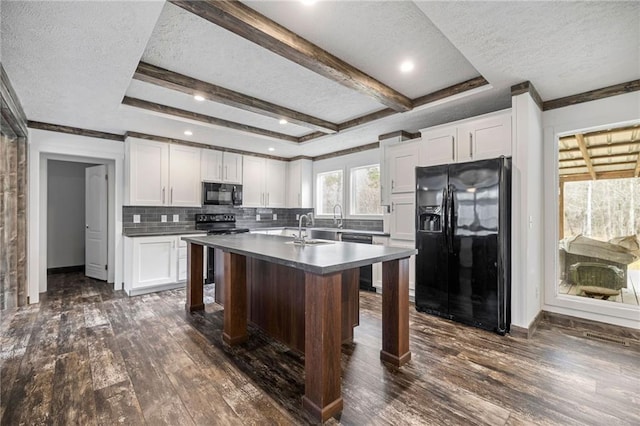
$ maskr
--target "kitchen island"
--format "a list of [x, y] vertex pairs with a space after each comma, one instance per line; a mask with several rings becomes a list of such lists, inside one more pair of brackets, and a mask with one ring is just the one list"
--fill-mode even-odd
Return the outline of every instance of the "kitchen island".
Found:
[[200, 237], [182, 237], [188, 244], [188, 271], [186, 308], [189, 312], [203, 309], [203, 247], [212, 247], [220, 253], [224, 264], [222, 276], [222, 302], [224, 306], [223, 339], [229, 345], [239, 344], [247, 340], [247, 321], [250, 320], [275, 338], [304, 353], [305, 357], [305, 393], [302, 404], [314, 418], [324, 421], [341, 412], [343, 405], [341, 390], [341, 344], [353, 338], [352, 328], [358, 323], [358, 267], [383, 262], [382, 345], [380, 356], [382, 360], [399, 367], [410, 360], [408, 327], [409, 323], [409, 257], [416, 253], [415, 249], [326, 241], [303, 245], [295, 244], [292, 238], [260, 234], [237, 234]]

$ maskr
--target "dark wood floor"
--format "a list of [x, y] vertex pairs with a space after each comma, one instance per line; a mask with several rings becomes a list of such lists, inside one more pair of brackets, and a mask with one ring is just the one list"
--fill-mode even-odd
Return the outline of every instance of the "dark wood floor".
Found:
[[[74, 273], [49, 276], [49, 292], [39, 305], [3, 313], [1, 324], [1, 425], [38, 424], [82, 425], [101, 424], [197, 425], [230, 424], [304, 424], [309, 422], [300, 405], [304, 387], [303, 358], [251, 328], [249, 342], [234, 349], [224, 345], [221, 338], [222, 312], [216, 304], [208, 304], [205, 312], [188, 315], [184, 312], [185, 292], [177, 290], [130, 298], [108, 286]], [[327, 422], [353, 425], [446, 424], [518, 425], [522, 424], [601, 425], [640, 425], [640, 349], [635, 342], [629, 347], [584, 338], [579, 331], [542, 322], [532, 340], [499, 336], [410, 310], [412, 362], [399, 370], [380, 363], [380, 295], [361, 293], [361, 325], [355, 329], [355, 344], [343, 347], [342, 359], [344, 408], [341, 418]], [[207, 288], [209, 301], [213, 289]]]

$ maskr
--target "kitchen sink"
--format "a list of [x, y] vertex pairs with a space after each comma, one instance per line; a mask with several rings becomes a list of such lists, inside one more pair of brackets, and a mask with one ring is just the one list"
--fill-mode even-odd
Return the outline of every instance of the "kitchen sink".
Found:
[[304, 244], [303, 243], [296, 240], [292, 241], [288, 241], [284, 243], [286, 244], [303, 245], [314, 245], [330, 244], [334, 244], [334, 241], [330, 241], [317, 239], [310, 239], [304, 241]]

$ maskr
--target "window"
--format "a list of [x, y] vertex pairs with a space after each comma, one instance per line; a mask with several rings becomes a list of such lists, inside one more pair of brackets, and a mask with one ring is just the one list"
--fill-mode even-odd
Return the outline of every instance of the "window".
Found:
[[376, 164], [351, 169], [351, 205], [350, 211], [352, 215], [382, 215], [382, 207], [380, 204], [380, 167]]
[[333, 215], [333, 208], [335, 204], [342, 204], [343, 196], [343, 170], [337, 170], [317, 174], [317, 215]]

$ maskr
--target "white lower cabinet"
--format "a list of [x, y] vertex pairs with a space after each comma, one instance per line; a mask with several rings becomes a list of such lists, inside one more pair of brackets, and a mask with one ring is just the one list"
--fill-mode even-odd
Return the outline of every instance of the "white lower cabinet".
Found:
[[[397, 240], [386, 237], [374, 237], [373, 244], [390, 246], [394, 247], [411, 248], [415, 248], [415, 242], [407, 240]], [[410, 300], [415, 301], [415, 254], [409, 258], [409, 294]], [[373, 284], [377, 293], [382, 293], [382, 263], [373, 264], [372, 273]]]
[[157, 236], [125, 237], [125, 259], [124, 290], [130, 296], [175, 288], [183, 286], [187, 276], [187, 243], [181, 240], [182, 235], [177, 236]]

